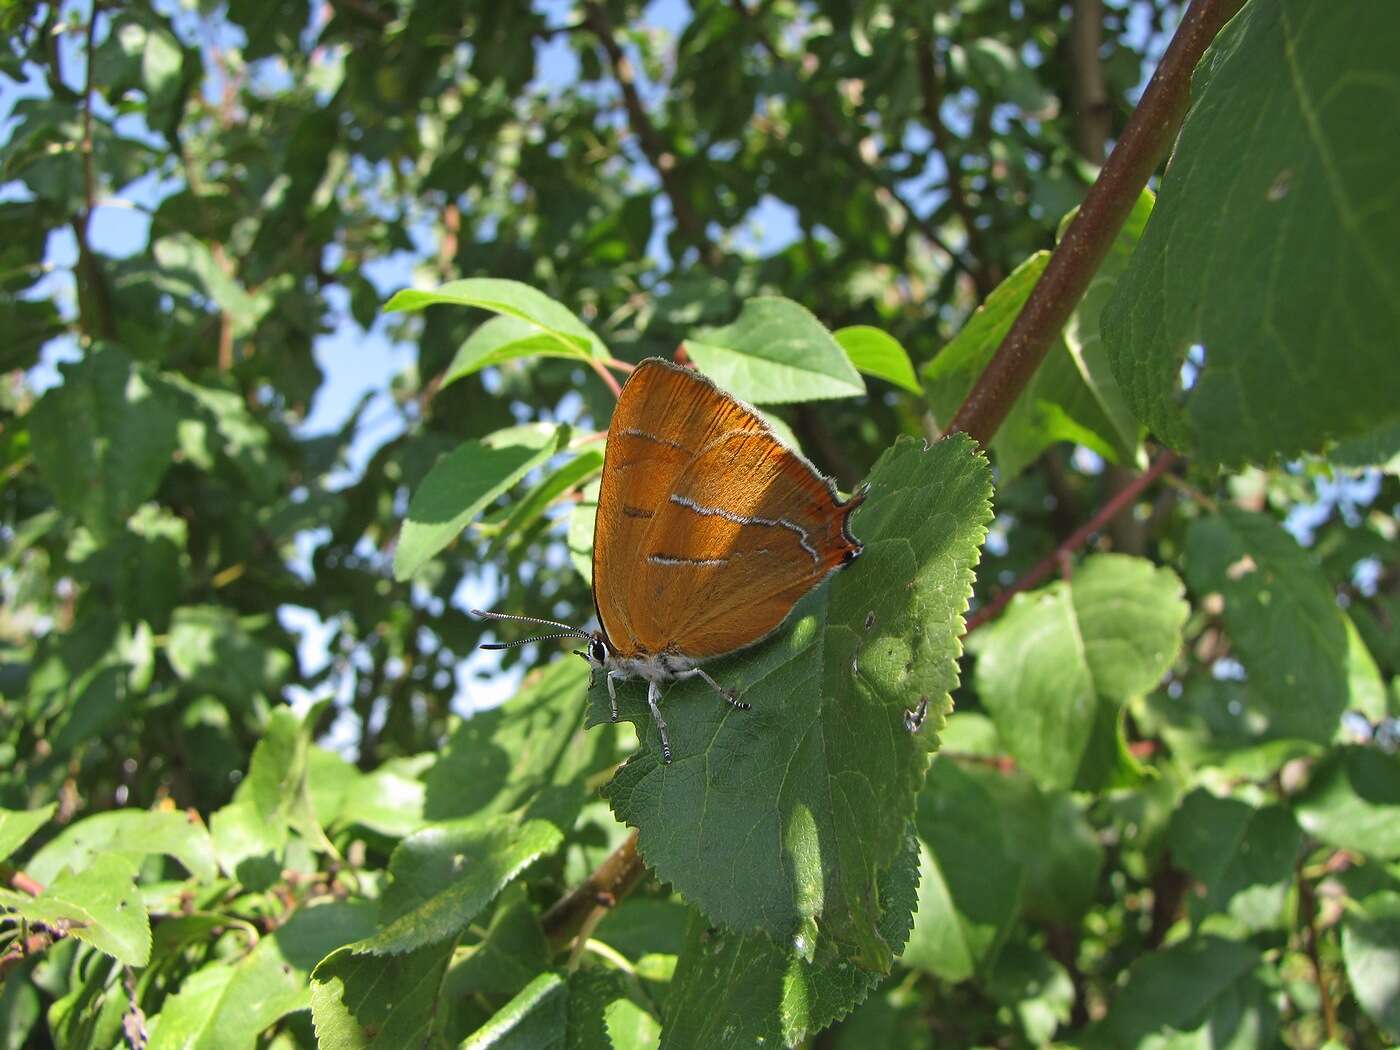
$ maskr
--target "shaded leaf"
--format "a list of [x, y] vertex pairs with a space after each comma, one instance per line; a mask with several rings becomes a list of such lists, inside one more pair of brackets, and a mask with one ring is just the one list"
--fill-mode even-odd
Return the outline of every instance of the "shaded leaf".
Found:
[[1376, 893], [1362, 901], [1360, 910], [1344, 912], [1342, 930], [1342, 951], [1348, 978], [1358, 1001], [1367, 1014], [1393, 1038], [1400, 1038], [1400, 892]]
[[1352, 746], [1337, 749], [1315, 768], [1308, 786], [1296, 802], [1298, 821], [1306, 831], [1322, 841], [1344, 849], [1353, 849], [1374, 858], [1384, 859], [1400, 857], [1400, 756], [1367, 747]]
[[336, 949], [318, 964], [311, 976], [310, 1001], [318, 1046], [326, 1050], [363, 1050], [370, 1047], [389, 1050], [412, 1046], [440, 1047], [443, 1041], [432, 1038], [442, 982], [456, 944], [455, 937], [409, 952], [388, 957], [355, 953], [349, 946]]
[[544, 973], [535, 979], [484, 1025], [462, 1043], [459, 1050], [551, 1050], [567, 1046], [565, 1037], [568, 1027], [568, 986], [564, 978], [554, 973]]

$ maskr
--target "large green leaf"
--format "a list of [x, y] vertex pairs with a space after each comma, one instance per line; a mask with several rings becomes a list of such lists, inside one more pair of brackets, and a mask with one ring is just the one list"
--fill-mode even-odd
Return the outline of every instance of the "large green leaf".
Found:
[[1342, 952], [1349, 980], [1358, 1002], [1374, 1021], [1394, 1039], [1400, 1039], [1400, 893], [1391, 891], [1373, 894], [1360, 903], [1360, 908], [1343, 913]]
[[1367, 747], [1343, 747], [1334, 752], [1316, 768], [1306, 790], [1295, 802], [1299, 823], [1313, 836], [1334, 846], [1358, 851], [1370, 857], [1381, 859], [1400, 857], [1400, 756]]
[[1018, 595], [998, 620], [977, 633], [969, 645], [977, 655], [976, 678], [979, 698], [987, 705], [1009, 752], [1044, 787], [1069, 787], [1076, 783], [1086, 759], [1102, 765], [1100, 754], [1091, 747], [1101, 700], [1121, 701], [1151, 689], [1175, 660], [1189, 608], [1182, 599], [1182, 584], [1171, 570], [1128, 555], [1093, 555], [1076, 568], [1070, 580], [1058, 582], [1033, 593]]
[[177, 417], [162, 386], [122, 351], [110, 348], [95, 350], [76, 363], [63, 366], [66, 382], [44, 394], [28, 415], [35, 460], [58, 505], [87, 525], [100, 540], [111, 537], [144, 500], [151, 498], [170, 464], [177, 439]]
[[1272, 518], [1226, 506], [1218, 514], [1197, 518], [1188, 532], [1186, 574], [1192, 589], [1202, 596], [1217, 591], [1224, 600], [1223, 619], [1247, 674], [1250, 697], [1268, 720], [1268, 735], [1275, 738], [1292, 736], [1321, 743], [1331, 741], [1349, 697], [1347, 628], [1329, 583], [1305, 550]]
[[0, 861], [4, 861], [21, 846], [31, 836], [48, 821], [57, 807], [55, 802], [37, 809], [26, 811], [19, 811], [0, 809]]
[[609, 356], [602, 342], [566, 307], [531, 286], [516, 281], [492, 278], [473, 278], [450, 282], [434, 290], [400, 290], [385, 305], [385, 312], [420, 310], [435, 304], [477, 307], [526, 323], [554, 343], [559, 356], [604, 359]]
[[[1301, 0], [1249, 4], [1221, 33], [1196, 71], [1192, 105], [1164, 180], [1156, 213], [1103, 318], [1103, 333], [1118, 381], [1138, 416], [1164, 440], [1203, 459], [1232, 464], [1322, 450], [1329, 440], [1359, 435], [1400, 414], [1400, 356], [1394, 351], [1400, 313], [1400, 209], [1393, 207], [1385, 144], [1400, 140], [1400, 111], [1389, 101], [1400, 86], [1392, 43], [1400, 32], [1400, 10], [1388, 3], [1321, 6]], [[1179, 374], [1191, 347], [1198, 347], [1194, 383], [1185, 391]]]
[[429, 826], [402, 841], [391, 856], [389, 871], [392, 880], [381, 897], [380, 928], [371, 936], [351, 946], [356, 953], [399, 954], [458, 935], [512, 879], [535, 860], [556, 850], [563, 840], [559, 829], [544, 819], [525, 819], [512, 814], [483, 817]]
[[531, 470], [542, 465], [568, 443], [568, 428], [538, 423], [502, 430], [481, 440], [469, 440], [434, 464], [413, 495], [394, 556], [395, 579], [408, 580], [429, 560], [458, 537], [461, 530]]
[[[864, 999], [880, 980], [877, 975], [843, 961], [839, 948], [820, 935], [807, 952], [800, 947], [774, 941], [763, 933], [736, 934], [713, 928], [699, 912], [693, 912], [667, 1000], [662, 1046], [666, 1050], [694, 1047], [745, 1048], [767, 1045], [793, 1046], [833, 1023]], [[896, 954], [908, 938], [918, 890], [917, 841], [908, 833], [901, 854], [879, 880], [879, 896], [884, 906], [878, 924], [881, 936]]]
[[80, 871], [64, 868], [36, 898], [0, 888], [0, 908], [8, 908], [31, 923], [38, 923], [88, 943], [128, 966], [144, 966], [149, 961], [151, 945], [150, 923], [140, 893], [135, 884], [136, 868], [127, 858], [114, 855], [99, 855]]
[[253, 949], [236, 962], [215, 961], [182, 980], [178, 992], [166, 999], [159, 1015], [151, 1020], [149, 1050], [252, 1050], [262, 1032], [286, 1014], [311, 1007], [310, 974], [322, 957], [340, 946], [366, 935], [373, 927], [373, 906], [364, 902], [325, 902], [300, 908], [270, 935], [260, 938]]
[[684, 345], [699, 369], [726, 391], [753, 404], [781, 403], [861, 396], [866, 392], [864, 382], [837, 340], [805, 307], [781, 297], [762, 297], [746, 300], [736, 321], [724, 327], [699, 329]]
[[[927, 697], [933, 720], [948, 709], [974, 564], [989, 516], [990, 473], [969, 439], [959, 436], [927, 448], [905, 439], [886, 452], [870, 475], [868, 499], [851, 517], [851, 530], [866, 545], [862, 558], [798, 604], [786, 628], [759, 647], [715, 663], [710, 671], [722, 685], [738, 688], [753, 710], [737, 712], [699, 681], [674, 685], [664, 700], [675, 761], [664, 765], [640, 683], [619, 688], [620, 716], [638, 726], [642, 746], [604, 790], [618, 818], [640, 829], [640, 849], [652, 867], [713, 921], [740, 932], [761, 930], [786, 943], [820, 917], [822, 929], [853, 948], [862, 965], [885, 970], [890, 953], [876, 929], [880, 907], [870, 888], [897, 853], [923, 777], [933, 733], [910, 734], [904, 714]], [[600, 682], [590, 694], [590, 722], [608, 720], [607, 691]]]
[[569, 1015], [569, 988], [566, 979], [555, 973], [544, 973], [534, 980], [491, 1018], [489, 1022], [463, 1041], [459, 1050], [565, 1050]]

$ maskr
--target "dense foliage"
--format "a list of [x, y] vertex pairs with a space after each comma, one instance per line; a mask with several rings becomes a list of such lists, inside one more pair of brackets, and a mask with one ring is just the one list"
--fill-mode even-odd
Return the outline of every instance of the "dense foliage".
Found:
[[[233, 0], [226, 6], [44, 4], [1, 7], [0, 362], [0, 1047], [666, 1047], [793, 1046], [1372, 1047], [1400, 1037], [1400, 401], [1399, 12], [1379, 3], [1246, 2], [1197, 65], [1179, 138], [1169, 106], [1155, 123], [1171, 161], [1125, 126], [1183, 11], [1165, 0], [850, 2], [759, 0], [294, 4]], [[866, 556], [803, 601], [780, 634], [711, 668], [753, 706], [741, 713], [690, 681], [665, 695], [676, 761], [664, 766], [639, 684], [622, 687], [619, 725], [583, 663], [549, 642], [482, 659], [477, 644], [524, 635], [468, 616], [474, 604], [586, 623], [601, 437], [629, 362], [684, 356], [765, 414], [844, 490], [870, 486], [852, 522]], [[1005, 419], [964, 407], [1050, 300], [1061, 306], [1033, 377], [1001, 393]], [[1114, 143], [1161, 178], [1084, 200]], [[343, 384], [374, 348], [394, 369], [357, 402]], [[1076, 264], [1088, 290], [1053, 299]], [[520, 684], [501, 707], [478, 702], [503, 682]]]

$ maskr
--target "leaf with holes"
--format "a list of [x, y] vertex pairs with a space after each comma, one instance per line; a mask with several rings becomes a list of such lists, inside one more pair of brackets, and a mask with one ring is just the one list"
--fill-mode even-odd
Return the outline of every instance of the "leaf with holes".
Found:
[[[638, 726], [642, 744], [604, 791], [617, 817], [640, 829], [640, 851], [653, 868], [714, 922], [740, 933], [762, 931], [783, 942], [807, 935], [816, 921], [868, 969], [887, 970], [891, 951], [878, 931], [880, 903], [872, 888], [900, 850], [935, 733], [910, 734], [905, 713], [927, 697], [935, 728], [948, 708], [974, 567], [990, 513], [989, 467], [968, 438], [959, 435], [922, 450], [918, 442], [902, 440], [882, 456], [869, 477], [869, 497], [850, 519], [851, 531], [865, 544], [863, 557], [798, 604], [785, 628], [760, 646], [717, 662], [709, 670], [723, 686], [738, 688], [751, 710], [735, 711], [699, 681], [674, 684], [664, 698], [675, 762], [664, 765], [639, 682], [619, 688], [620, 716]], [[590, 693], [590, 723], [609, 719], [607, 692], [601, 682]]]

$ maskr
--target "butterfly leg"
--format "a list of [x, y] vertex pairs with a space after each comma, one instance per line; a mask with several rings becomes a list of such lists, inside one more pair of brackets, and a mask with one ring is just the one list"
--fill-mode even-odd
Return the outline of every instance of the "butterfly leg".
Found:
[[616, 680], [626, 677], [618, 671], [608, 671], [606, 681], [610, 700], [611, 714], [611, 719], [614, 723], [619, 720], [615, 684]]
[[649, 681], [647, 699], [653, 719], [659, 733], [662, 749], [663, 762], [670, 764], [672, 760], [672, 752], [670, 746], [666, 723], [659, 710], [657, 702], [661, 693], [660, 685], [654, 681]]
[[751, 710], [751, 704], [740, 701], [736, 690], [724, 688], [702, 668], [697, 667], [675, 674], [677, 681], [699, 676], [708, 684], [727, 702], [738, 710]]

